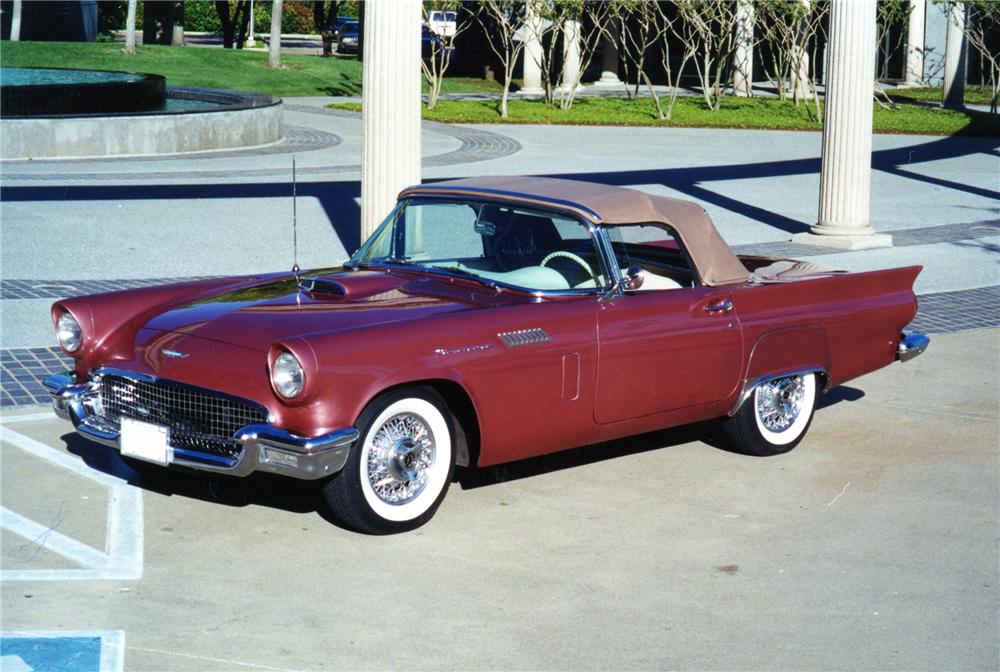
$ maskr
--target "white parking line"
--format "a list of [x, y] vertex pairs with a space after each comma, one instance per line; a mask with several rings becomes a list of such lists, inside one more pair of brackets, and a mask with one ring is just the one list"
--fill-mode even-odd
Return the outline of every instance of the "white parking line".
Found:
[[144, 540], [142, 491], [121, 479], [92, 469], [75, 458], [5, 426], [9, 419], [3, 418], [0, 422], [0, 440], [43, 460], [105, 486], [109, 489], [105, 549], [100, 551], [7, 509], [2, 509], [2, 527], [30, 540], [39, 539], [44, 547], [80, 565], [84, 569], [0, 569], [0, 581], [76, 580], [90, 579], [137, 580], [142, 578]]
[[53, 411], [49, 407], [46, 411], [23, 414], [9, 416], [5, 415], [0, 415], [0, 424], [7, 424], [33, 421], [37, 421], [54, 418], [56, 417]]

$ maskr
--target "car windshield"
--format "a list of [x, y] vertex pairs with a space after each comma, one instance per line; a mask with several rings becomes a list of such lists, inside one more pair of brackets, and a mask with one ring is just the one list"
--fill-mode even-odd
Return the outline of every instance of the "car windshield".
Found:
[[498, 284], [535, 291], [592, 291], [609, 285], [589, 228], [580, 221], [562, 214], [484, 202], [428, 199], [411, 199], [402, 202], [351, 260], [352, 265], [404, 265], [436, 272], [450, 272], [474, 277], [488, 284]]

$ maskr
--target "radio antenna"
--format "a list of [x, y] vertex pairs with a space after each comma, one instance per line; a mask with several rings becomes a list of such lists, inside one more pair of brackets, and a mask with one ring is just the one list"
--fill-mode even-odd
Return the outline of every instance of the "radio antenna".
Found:
[[292, 160], [292, 175], [293, 209], [293, 266], [292, 271], [298, 282], [298, 276], [300, 269], [297, 260], [297, 193], [296, 170], [296, 159], [293, 153]]

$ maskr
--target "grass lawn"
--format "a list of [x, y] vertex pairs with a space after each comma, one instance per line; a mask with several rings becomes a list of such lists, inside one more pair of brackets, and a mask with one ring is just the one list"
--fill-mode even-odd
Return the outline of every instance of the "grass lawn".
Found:
[[[267, 52], [213, 48], [138, 45], [135, 55], [124, 54], [121, 44], [108, 42], [96, 43], [16, 42], [4, 41], [0, 50], [0, 65], [7, 67], [20, 66], [121, 70], [152, 73], [164, 76], [169, 86], [191, 86], [225, 88], [284, 96], [361, 95], [362, 63], [353, 58], [345, 57], [324, 58], [312, 55], [282, 54], [283, 69], [277, 70], [267, 67]], [[446, 78], [443, 91], [454, 93], [500, 90], [500, 84], [471, 78]]]
[[[677, 100], [671, 122], [657, 120], [654, 102], [648, 98], [631, 100], [620, 98], [578, 98], [570, 110], [562, 110], [539, 101], [513, 100], [509, 102], [509, 119], [502, 119], [498, 111], [499, 101], [486, 100], [440, 101], [433, 110], [423, 110], [424, 118], [443, 122], [474, 123], [675, 126], [745, 128], [797, 130], [820, 130], [820, 122], [811, 117], [806, 106], [795, 107], [791, 102], [760, 98], [750, 99], [726, 98], [720, 110], [709, 111], [700, 98], [684, 97]], [[1000, 135], [1000, 124], [991, 121], [988, 114], [940, 109], [914, 105], [900, 105], [898, 109], [886, 109], [875, 105], [873, 125], [875, 132], [995, 136]], [[359, 110], [360, 104], [335, 104], [330, 107]]]
[[[900, 98], [938, 103], [942, 102], [943, 89], [939, 87], [922, 87], [918, 88], [899, 88], [889, 89], [885, 92], [893, 98]], [[990, 104], [992, 95], [989, 86], [974, 85], [966, 87], [964, 91], [964, 103], [969, 104]]]

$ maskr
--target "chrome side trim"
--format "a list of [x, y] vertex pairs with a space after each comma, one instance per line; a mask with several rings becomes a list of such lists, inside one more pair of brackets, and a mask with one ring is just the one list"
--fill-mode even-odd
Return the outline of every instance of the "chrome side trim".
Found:
[[[223, 456], [174, 447], [174, 459], [170, 465], [243, 477], [254, 471], [267, 471], [306, 480], [318, 479], [339, 472], [346, 462], [351, 447], [358, 438], [358, 430], [352, 427], [343, 428], [312, 437], [303, 437], [272, 425], [256, 424], [243, 427], [237, 431], [234, 438], [243, 446], [241, 457], [232, 460]], [[99, 383], [93, 381], [77, 385], [74, 373], [51, 375], [42, 383], [53, 397], [53, 407], [57, 416], [70, 421], [79, 434], [98, 443], [120, 450], [119, 429], [94, 412], [95, 398], [99, 401]], [[154, 377], [105, 367], [101, 372], [155, 381]]]
[[729, 415], [734, 415], [751, 395], [756, 387], [761, 384], [781, 378], [812, 373], [818, 374], [824, 378], [828, 377], [828, 372], [823, 368], [818, 366], [787, 371], [775, 374], [769, 374], [767, 375], [745, 380], [741, 391]]
[[547, 332], [541, 328], [533, 328], [507, 332], [501, 332], [496, 335], [509, 347], [518, 347], [548, 342], [552, 339]]
[[928, 336], [919, 332], [912, 332], [908, 334], [903, 333], [900, 342], [897, 348], [896, 359], [901, 362], [906, 362], [916, 357], [924, 352], [929, 344], [930, 340]]

